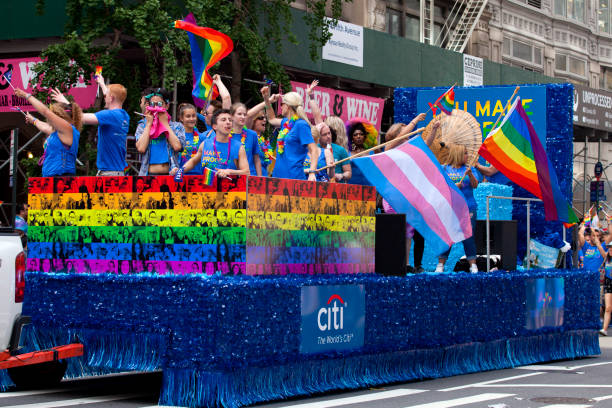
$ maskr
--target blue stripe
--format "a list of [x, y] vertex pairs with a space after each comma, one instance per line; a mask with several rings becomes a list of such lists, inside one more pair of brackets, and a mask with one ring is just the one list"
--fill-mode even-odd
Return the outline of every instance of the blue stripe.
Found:
[[[421, 214], [416, 210], [397, 188], [395, 188], [379, 170], [370, 157], [353, 159], [353, 163], [361, 169], [368, 179], [376, 188], [379, 194], [388, 201], [391, 206], [399, 213], [405, 213], [407, 222], [413, 226], [425, 239], [435, 255], [439, 255], [446, 251], [449, 247], [428, 225]], [[422, 149], [427, 153], [428, 150]]]

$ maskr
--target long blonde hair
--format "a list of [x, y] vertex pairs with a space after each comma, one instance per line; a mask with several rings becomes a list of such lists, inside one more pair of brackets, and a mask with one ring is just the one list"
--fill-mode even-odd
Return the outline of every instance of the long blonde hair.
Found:
[[304, 110], [302, 97], [296, 92], [289, 92], [284, 94], [282, 98], [282, 102], [292, 109], [299, 118], [304, 120], [310, 125], [311, 125], [309, 120]]
[[447, 144], [448, 150], [448, 155], [445, 163], [454, 167], [458, 168], [466, 164], [465, 159], [466, 149], [464, 145], [456, 144]]
[[341, 146], [348, 151], [348, 138], [347, 138], [345, 125], [341, 118], [337, 116], [328, 116], [325, 120], [326, 124], [335, 131], [336, 135], [336, 140], [334, 143]]
[[55, 114], [74, 126], [79, 132], [82, 130], [82, 111], [79, 105], [74, 102], [69, 103], [71, 104], [58, 103], [54, 103], [50, 105], [50, 110]]

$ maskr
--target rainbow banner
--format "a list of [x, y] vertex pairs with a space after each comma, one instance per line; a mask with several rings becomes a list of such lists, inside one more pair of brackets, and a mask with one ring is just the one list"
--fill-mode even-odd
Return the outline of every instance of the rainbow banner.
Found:
[[103, 67], [101, 66], [96, 66], [95, 73], [94, 75], [97, 76], [101, 75], [103, 70]]
[[174, 27], [187, 31], [189, 33], [189, 37], [194, 75], [195, 80], [192, 95], [197, 98], [203, 101], [207, 100], [213, 90], [212, 78], [208, 72], [209, 68], [213, 66], [219, 61], [231, 53], [233, 49], [233, 43], [230, 37], [211, 28], [201, 27], [189, 22], [181, 20], [174, 21]]
[[558, 185], [556, 174], [536, 133], [521, 103], [521, 99], [517, 98], [499, 127], [491, 131], [479, 150], [479, 154], [512, 181], [542, 200], [544, 204], [545, 217], [548, 222], [556, 220], [571, 224], [577, 223], [578, 219], [572, 209], [563, 196]]
[[248, 214], [246, 243], [247, 247], [247, 275], [271, 274], [370, 273], [374, 272], [375, 224], [376, 191], [374, 187], [336, 183], [313, 182], [272, 178], [249, 177], [247, 191]]
[[[374, 272], [374, 229], [375, 193], [373, 188], [255, 177], [214, 178], [210, 186], [204, 176], [185, 176], [182, 182], [177, 182], [170, 176], [142, 177], [78, 177], [30, 178], [29, 203], [29, 236], [27, 268], [31, 271], [97, 274], [102, 273], [118, 274], [149, 273], [159, 275], [212, 274], [218, 272], [235, 275], [243, 274], [334, 273]], [[248, 255], [254, 265], [247, 265]]]
[[450, 115], [452, 111], [455, 107], [455, 102], [454, 85], [443, 93], [433, 104], [429, 104], [430, 108], [435, 112], [436, 107], [439, 107], [445, 114]]

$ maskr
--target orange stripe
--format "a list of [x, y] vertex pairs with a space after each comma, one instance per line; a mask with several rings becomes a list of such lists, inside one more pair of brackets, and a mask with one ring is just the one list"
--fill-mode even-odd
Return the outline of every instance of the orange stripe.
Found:
[[541, 192], [536, 174], [527, 171], [515, 162], [502, 150], [494, 143], [488, 143], [486, 139], [480, 151], [481, 156], [491, 163], [496, 168], [514, 182], [539, 198], [541, 197]]

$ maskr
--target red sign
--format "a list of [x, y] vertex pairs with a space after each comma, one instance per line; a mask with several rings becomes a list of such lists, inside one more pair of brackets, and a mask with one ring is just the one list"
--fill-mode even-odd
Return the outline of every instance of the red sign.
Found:
[[[14, 107], [18, 107], [24, 111], [33, 111], [35, 110], [28, 102], [21, 98], [16, 97], [11, 86], [25, 90], [27, 92], [31, 93], [33, 89], [29, 82], [33, 77], [34, 73], [32, 69], [37, 63], [41, 61], [41, 58], [35, 57], [33, 58], [11, 59], [0, 59], [0, 112], [15, 112]], [[95, 100], [97, 88], [97, 84], [92, 81], [85, 82], [82, 76], [77, 83], [69, 92], [75, 99], [83, 110], [92, 106]], [[10, 79], [10, 85], [7, 80]]]
[[[384, 103], [384, 99], [371, 97], [359, 94], [351, 93], [323, 87], [316, 87], [311, 98], [317, 103], [324, 119], [328, 116], [339, 116], [344, 122], [355, 117], [365, 118], [369, 121], [380, 131], [380, 127], [382, 119]], [[305, 90], [309, 84], [291, 81], [292, 89], [299, 93], [305, 101]], [[309, 117], [312, 118], [311, 110], [309, 106], [304, 106]]]

